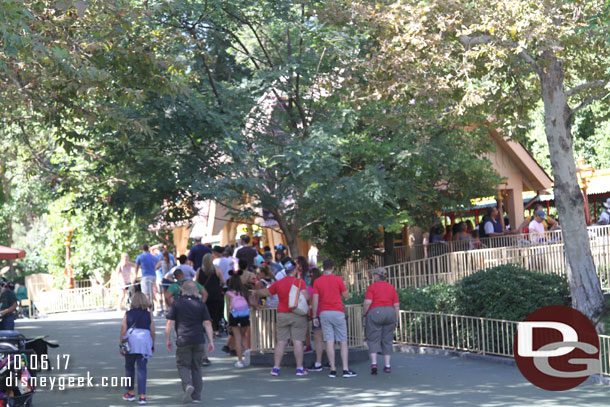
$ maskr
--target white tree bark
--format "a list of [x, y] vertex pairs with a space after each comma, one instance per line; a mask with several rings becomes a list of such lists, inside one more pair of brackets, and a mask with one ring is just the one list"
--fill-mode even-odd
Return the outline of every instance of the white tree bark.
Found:
[[571, 124], [572, 111], [568, 105], [567, 94], [564, 88], [563, 66], [554, 56], [545, 55], [547, 64], [539, 71], [545, 112], [545, 129], [549, 147], [555, 185], [554, 189], [555, 201], [561, 224], [567, 260], [567, 272], [573, 306], [596, 323], [603, 309], [604, 300], [591, 251], [584, 213], [584, 201], [578, 184], [572, 143]]

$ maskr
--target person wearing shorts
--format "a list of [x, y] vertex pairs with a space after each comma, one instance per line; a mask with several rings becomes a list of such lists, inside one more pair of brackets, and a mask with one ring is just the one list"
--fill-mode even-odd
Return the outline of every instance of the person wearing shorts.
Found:
[[269, 297], [273, 295], [278, 295], [277, 322], [277, 341], [274, 356], [274, 365], [270, 374], [275, 376], [279, 375], [280, 367], [281, 363], [288, 340], [292, 340], [297, 369], [295, 375], [300, 376], [308, 375], [308, 371], [303, 367], [303, 347], [307, 331], [307, 315], [298, 315], [292, 312], [289, 306], [290, 289], [293, 285], [300, 288], [307, 299], [309, 300], [309, 296], [306, 289], [305, 281], [296, 277], [297, 270], [295, 266], [291, 270], [287, 271], [288, 276], [274, 283], [268, 287], [252, 291], [257, 297]]
[[321, 326], [326, 347], [327, 355], [329, 359], [330, 369], [329, 377], [336, 378], [335, 351], [335, 342], [339, 342], [343, 369], [343, 377], [347, 378], [358, 376], [355, 372], [349, 369], [348, 360], [347, 328], [342, 298], [349, 299], [349, 293], [341, 277], [332, 274], [334, 270], [334, 262], [327, 258], [323, 263], [324, 274], [315, 280], [314, 284], [313, 307], [313, 316], [320, 310], [320, 316], [314, 318], [314, 326]]
[[136, 257], [136, 270], [135, 275], [137, 279], [139, 269], [142, 269], [141, 290], [147, 297], [149, 303], [152, 303], [153, 295], [154, 294], [153, 287], [156, 282], [156, 272], [157, 258], [149, 252], [149, 246], [145, 244], [142, 247], [142, 253]]

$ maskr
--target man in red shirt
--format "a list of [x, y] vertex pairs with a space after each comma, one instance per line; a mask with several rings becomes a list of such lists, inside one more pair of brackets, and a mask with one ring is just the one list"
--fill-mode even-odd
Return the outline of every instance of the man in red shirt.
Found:
[[277, 342], [274, 355], [274, 366], [271, 371], [271, 375], [278, 376], [281, 363], [286, 345], [290, 338], [294, 346], [294, 354], [297, 367], [296, 376], [302, 376], [307, 375], [308, 371], [303, 367], [303, 344], [305, 340], [307, 331], [307, 316], [294, 314], [289, 306], [289, 302], [290, 290], [293, 285], [299, 287], [307, 300], [309, 301], [309, 297], [305, 281], [296, 277], [297, 269], [295, 265], [290, 261], [290, 266], [286, 263], [285, 265], [288, 275], [284, 278], [273, 283], [270, 287], [251, 291], [257, 296], [269, 297], [277, 294], [279, 301], [277, 311]]
[[335, 341], [340, 342], [340, 347], [343, 370], [343, 377], [354, 377], [358, 375], [348, 367], [348, 357], [347, 328], [343, 305], [342, 298], [349, 299], [349, 293], [341, 277], [332, 274], [334, 270], [334, 262], [327, 258], [323, 263], [324, 274], [315, 280], [313, 288], [314, 289], [313, 302], [313, 311], [312, 315], [317, 315], [319, 305], [321, 313], [319, 318], [314, 318], [314, 326], [321, 326], [326, 344], [326, 348], [331, 370], [329, 376], [332, 378], [336, 377], [335, 352]]

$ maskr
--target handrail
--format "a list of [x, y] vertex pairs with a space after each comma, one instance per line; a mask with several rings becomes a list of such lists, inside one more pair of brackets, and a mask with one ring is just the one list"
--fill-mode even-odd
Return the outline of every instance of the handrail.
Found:
[[[514, 358], [513, 343], [519, 321], [505, 320], [450, 314], [401, 310], [397, 332], [397, 343], [403, 345], [409, 345], [435, 347], [466, 352]], [[600, 375], [610, 376], [610, 335], [598, 335], [600, 342]]]
[[[462, 278], [481, 270], [500, 265], [511, 264], [518, 264], [528, 270], [549, 274], [557, 274], [566, 275], [566, 261], [563, 243], [555, 243], [520, 247], [510, 247], [492, 248], [454, 252], [448, 252], [442, 255], [415, 260], [384, 267], [387, 271], [387, 281], [399, 288], [419, 287], [441, 283], [453, 284]], [[610, 290], [610, 235], [590, 234], [591, 238], [590, 245], [597, 272], [604, 290]], [[365, 290], [372, 282], [371, 269], [352, 272], [343, 270], [342, 277], [352, 291], [360, 292]]]

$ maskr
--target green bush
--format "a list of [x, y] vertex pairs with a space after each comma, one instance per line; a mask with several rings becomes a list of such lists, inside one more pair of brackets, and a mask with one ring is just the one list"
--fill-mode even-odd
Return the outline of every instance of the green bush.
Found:
[[569, 305], [569, 291], [566, 279], [560, 276], [529, 271], [515, 265], [503, 265], [476, 273], [461, 280], [457, 283], [455, 292], [456, 310], [458, 314], [490, 318], [521, 321], [538, 308], [551, 305]]
[[[503, 265], [493, 268], [478, 272], [459, 281], [456, 285], [440, 284], [418, 288], [413, 288], [398, 290], [400, 306], [402, 310], [445, 313], [508, 320], [521, 321], [532, 312], [539, 308], [550, 305], [569, 305], [569, 292], [567, 281], [562, 276], [543, 274], [526, 270], [516, 265]], [[351, 304], [363, 304], [365, 293], [352, 293], [351, 298], [345, 302]]]
[[[405, 310], [429, 312], [451, 313], [455, 313], [456, 309], [455, 298], [455, 286], [444, 284], [435, 285], [418, 288], [413, 288], [397, 290], [401, 309]], [[352, 293], [346, 304], [363, 304], [365, 293]]]

